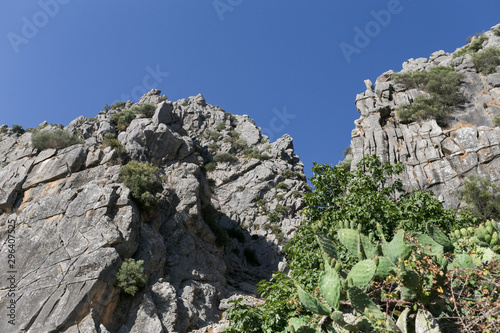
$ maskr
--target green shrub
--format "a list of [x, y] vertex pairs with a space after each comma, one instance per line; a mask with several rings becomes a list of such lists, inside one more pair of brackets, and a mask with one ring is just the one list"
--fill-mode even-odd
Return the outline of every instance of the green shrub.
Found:
[[218, 123], [216, 126], [216, 130], [220, 132], [221, 131], [225, 129], [226, 127], [227, 126], [223, 123]]
[[118, 282], [117, 286], [123, 290], [124, 292], [133, 296], [137, 293], [138, 290], [146, 285], [146, 277], [142, 266], [144, 262], [141, 260], [136, 261], [130, 258], [124, 261], [121, 266], [116, 277]]
[[347, 171], [350, 171], [351, 167], [352, 161], [351, 159], [345, 159], [341, 161], [338, 165], [339, 167], [343, 168]]
[[292, 194], [294, 198], [298, 198], [302, 196], [302, 193], [300, 191], [296, 190], [295, 189], [292, 193]]
[[487, 74], [496, 73], [496, 67], [500, 65], [500, 49], [491, 47], [493, 48], [488, 48], [480, 52], [474, 54], [472, 60], [475, 66], [480, 73]]
[[477, 176], [471, 176], [463, 182], [463, 187], [459, 194], [459, 198], [467, 203], [467, 210], [477, 216], [482, 220], [493, 219], [500, 220], [500, 186], [499, 186], [487, 179]]
[[281, 215], [284, 216], [289, 213], [288, 212], [292, 209], [289, 207], [287, 207], [280, 204], [277, 204], [275, 208], [275, 212], [276, 212]]
[[[464, 47], [460, 50], [455, 52], [452, 57], [457, 57], [464, 56], [467, 54], [473, 54], [479, 51], [481, 48], [483, 44], [487, 39], [484, 35], [478, 36], [476, 35], [477, 38], [472, 42], [468, 45]], [[469, 42], [472, 38], [472, 36], [469, 40]]]
[[497, 117], [494, 117], [492, 121], [494, 126], [496, 127], [500, 127], [500, 116], [495, 116]]
[[287, 179], [294, 179], [300, 177], [300, 173], [292, 170], [286, 169], [282, 172], [284, 178], [285, 177]]
[[401, 123], [406, 124], [417, 121], [423, 121], [433, 117], [440, 126], [444, 126], [447, 124], [447, 120], [452, 110], [449, 106], [443, 104], [438, 100], [432, 97], [423, 96], [419, 96], [410, 104], [403, 104], [397, 108], [396, 113], [398, 118]]
[[[300, 280], [303, 285], [312, 287], [317, 284], [320, 264], [322, 260], [314, 234], [314, 229], [325, 228], [333, 234], [343, 220], [347, 220], [361, 226], [361, 231], [366, 234], [377, 231], [376, 224], [381, 223], [384, 235], [387, 239], [391, 239], [397, 229], [401, 228], [408, 231], [417, 232], [425, 232], [428, 220], [447, 233], [456, 228], [467, 226], [471, 223], [469, 215], [457, 216], [455, 212], [443, 208], [442, 204], [433, 196], [432, 192], [415, 191], [410, 194], [404, 192], [399, 176], [405, 168], [402, 164], [392, 165], [388, 163], [383, 164], [377, 156], [367, 156], [357, 165], [356, 170], [348, 171], [343, 168], [314, 164], [313, 169], [314, 176], [310, 179], [314, 188], [312, 192], [304, 194], [306, 221], [298, 230], [295, 237], [289, 241], [287, 248], [287, 257], [293, 276]], [[339, 247], [338, 252], [342, 263], [349, 266], [355, 263], [358, 259]], [[386, 182], [390, 178], [394, 180], [390, 183]]]
[[206, 164], [205, 163], [205, 167], [206, 171], [214, 171], [216, 168], [216, 164], [212, 162], [210, 162]]
[[500, 36], [500, 27], [497, 28], [493, 30], [496, 36]]
[[235, 156], [229, 153], [222, 153], [215, 155], [214, 158], [213, 158], [215, 162], [222, 163], [226, 162], [230, 163], [234, 163], [238, 161], [238, 158]]
[[450, 67], [436, 67], [428, 71], [422, 71], [394, 74], [392, 77], [396, 82], [404, 84], [408, 89], [417, 88], [428, 92], [431, 96], [419, 96], [410, 104], [400, 105], [396, 111], [398, 118], [404, 123], [423, 120], [430, 118], [434, 118], [441, 125], [445, 125], [453, 106], [463, 103], [464, 97], [460, 93], [460, 86], [463, 75], [456, 72]]
[[101, 144], [103, 148], [110, 147], [114, 149], [115, 149], [119, 156], [123, 156], [126, 155], [126, 150], [120, 142], [114, 135], [110, 133], [106, 133]]
[[153, 104], [143, 104], [141, 105], [136, 105], [131, 108], [127, 110], [122, 111], [112, 115], [112, 118], [115, 123], [120, 131], [125, 131], [131, 122], [135, 119], [137, 115], [141, 114], [149, 118], [150, 118], [154, 115], [156, 108]]
[[240, 185], [240, 186], [237, 187], [237, 190], [240, 192], [244, 191], [245, 187]]
[[159, 174], [159, 168], [148, 162], [145, 163], [132, 160], [120, 169], [120, 176], [122, 181], [131, 191], [132, 198], [135, 199], [145, 216], [145, 217], [149, 218], [155, 215], [159, 206], [158, 205], [158, 199], [152, 194], [161, 188], [161, 184]]
[[131, 109], [127, 109], [129, 110], [122, 111], [112, 115], [112, 120], [116, 123], [117, 127], [120, 131], [125, 131], [129, 125], [136, 117], [136, 113]]
[[108, 107], [111, 109], [117, 110], [116, 109], [124, 107], [126, 104], [126, 102], [120, 101], [116, 103], [115, 103]]
[[16, 125], [12, 125], [12, 130], [14, 133], [23, 134], [24, 132], [24, 130], [22, 126], [20, 125], [14, 124]]
[[54, 130], [56, 131], [52, 131], [46, 130], [36, 131], [32, 134], [31, 141], [33, 147], [41, 151], [43, 150], [52, 148], [59, 149], [65, 148], [76, 144], [80, 144], [84, 142], [83, 140], [74, 135], [70, 131], [59, 129]]
[[281, 190], [279, 189], [288, 190], [289, 186], [286, 183], [282, 182], [280, 184], [279, 182], [276, 186], [276, 189]]
[[207, 129], [206, 134], [211, 140], [218, 141], [222, 136], [222, 134], [221, 133], [214, 131], [208, 130]]
[[134, 106], [129, 110], [131, 110], [137, 114], [141, 114], [149, 118], [153, 117], [154, 114], [156, 110], [156, 106], [155, 105], [146, 103], [147, 104], [138, 105]]
[[275, 223], [280, 222], [281, 219], [280, 216], [277, 212], [272, 212], [268, 214], [268, 216], [267, 221], [270, 222]]

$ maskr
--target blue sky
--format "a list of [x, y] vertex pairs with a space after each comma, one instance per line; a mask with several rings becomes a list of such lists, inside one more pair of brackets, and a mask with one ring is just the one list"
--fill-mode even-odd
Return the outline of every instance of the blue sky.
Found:
[[[3, 0], [0, 5], [0, 124], [19, 124], [25, 127], [34, 127], [44, 121], [66, 124], [80, 115], [94, 117], [105, 104], [124, 99], [136, 100], [145, 91], [154, 86], [174, 100], [202, 93], [208, 103], [219, 106], [232, 113], [247, 114], [274, 140], [286, 132], [293, 136], [296, 152], [304, 162], [307, 175], [311, 176], [312, 162], [336, 164], [349, 143], [354, 120], [359, 117], [354, 104], [356, 94], [365, 91], [363, 79], [374, 79], [389, 69], [400, 71], [402, 63], [409, 58], [426, 57], [440, 49], [450, 52], [463, 45], [467, 36], [483, 31], [500, 22], [500, 2], [496, 0], [471, 1], [361, 0], [338, 1], [326, 0], [305, 1], [211, 0], [86, 0], [51, 0], [31, 1]], [[360, 31], [368, 35], [356, 38]]]

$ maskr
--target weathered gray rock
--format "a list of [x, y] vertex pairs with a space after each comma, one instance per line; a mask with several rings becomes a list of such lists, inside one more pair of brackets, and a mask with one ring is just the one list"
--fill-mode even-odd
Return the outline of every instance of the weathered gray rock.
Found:
[[[357, 96], [355, 102], [361, 117], [355, 122], [356, 126], [351, 135], [351, 158], [353, 168], [365, 155], [376, 154], [384, 161], [388, 161], [392, 163], [401, 162], [406, 165], [403, 181], [407, 190], [422, 189], [430, 189], [449, 207], [457, 207], [461, 204], [457, 197], [465, 177], [477, 174], [497, 182], [499, 172], [493, 171], [493, 166], [499, 164], [500, 156], [500, 133], [497, 128], [492, 128], [492, 119], [500, 113], [495, 106], [499, 103], [500, 95], [497, 91], [500, 84], [500, 73], [485, 75], [478, 73], [470, 55], [455, 58], [444, 51], [437, 51], [428, 58], [411, 59], [404, 63], [402, 72], [417, 71], [424, 71], [434, 67], [454, 65], [456, 70], [464, 75], [461, 91], [466, 100], [464, 104], [455, 110], [449, 128], [441, 129], [433, 119], [418, 123], [400, 124], [394, 112], [399, 105], [412, 103], [417, 97], [427, 93], [420, 90], [407, 88], [390, 81], [390, 72], [383, 73], [377, 80], [373, 88], [369, 83], [365, 92]], [[485, 44], [495, 46], [500, 45], [500, 39], [490, 31], [484, 34], [488, 38]]]
[[[307, 190], [302, 164], [294, 153], [292, 137], [285, 135], [273, 144], [263, 139], [260, 130], [248, 116], [231, 115], [218, 107], [208, 105], [201, 95], [170, 103], [154, 89], [141, 98], [138, 104], [151, 103], [157, 107], [153, 118], [138, 117], [118, 134], [111, 116], [133, 106], [132, 101], [117, 110], [102, 111], [93, 119], [78, 117], [65, 128], [86, 138], [84, 143], [58, 150], [48, 149], [40, 152], [30, 147], [31, 134], [0, 133], [0, 245], [0, 261], [7, 262], [6, 242], [10, 225], [16, 224], [16, 257], [15, 272], [16, 326], [29, 332], [188, 332], [212, 325], [221, 319], [220, 301], [234, 293], [234, 288], [255, 293], [255, 285], [261, 278], [269, 278], [274, 270], [287, 268], [280, 250], [285, 240], [291, 237], [303, 218], [298, 213], [304, 207], [300, 194]], [[162, 186], [154, 194], [160, 204], [157, 214], [140, 210], [129, 189], [121, 183], [120, 168], [129, 159], [148, 161], [159, 167]], [[142, 260], [148, 284], [133, 297], [126, 295], [116, 286], [116, 276], [122, 262], [128, 258]], [[0, 274], [0, 316], [6, 319], [10, 273], [4, 269]], [[237, 157], [237, 162], [217, 163], [212, 171], [205, 167], [221, 151]], [[268, 215], [279, 204], [290, 208], [271, 229]], [[117, 137], [129, 156], [119, 155], [119, 147], [102, 147], [102, 141], [110, 135]], [[7, 321], [1, 321], [0, 332], [12, 331]], [[286, 183], [286, 188], [275, 190], [278, 183]], [[227, 231], [225, 247], [219, 243]], [[48, 131], [56, 128], [50, 125], [42, 124]], [[251, 157], [244, 151], [253, 148]], [[285, 170], [293, 171], [285, 178]]]

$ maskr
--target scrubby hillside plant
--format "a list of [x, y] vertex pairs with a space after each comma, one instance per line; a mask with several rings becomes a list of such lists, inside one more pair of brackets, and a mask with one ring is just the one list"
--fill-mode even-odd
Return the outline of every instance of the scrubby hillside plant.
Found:
[[[453, 57], [457, 57], [464, 56], [467, 54], [473, 54], [479, 51], [481, 48], [483, 44], [487, 39], [485, 35], [479, 34], [474, 35], [476, 36], [472, 36], [466, 41], [471, 43], [470, 44], [457, 51], [453, 54]], [[475, 37], [476, 38], [472, 41], [473, 37]]]
[[60, 149], [68, 147], [77, 144], [85, 142], [80, 138], [70, 132], [66, 130], [61, 129], [57, 129], [53, 131], [49, 130], [44, 130], [36, 131], [32, 134], [31, 141], [33, 147], [41, 151], [47, 149], [51, 148]]
[[142, 266], [145, 261], [141, 260], [135, 261], [134, 259], [128, 258], [122, 264], [116, 276], [117, 280], [117, 286], [123, 290], [126, 293], [132, 296], [134, 296], [140, 288], [144, 287], [146, 283], [146, 277]]
[[101, 144], [103, 148], [110, 147], [114, 149], [115, 149], [119, 156], [123, 156], [126, 155], [126, 150], [120, 142], [114, 135], [110, 133], [106, 133]]
[[123, 182], [131, 191], [131, 196], [138, 204], [145, 216], [146, 217], [153, 217], [158, 209], [158, 200], [154, 194], [158, 188], [160, 188], [161, 184], [159, 176], [159, 168], [148, 162], [145, 163], [132, 160], [120, 169], [120, 176]]
[[394, 74], [391, 78], [397, 82], [403, 84], [409, 89], [417, 88], [430, 94], [427, 96], [419, 96], [410, 104], [404, 104], [397, 108], [396, 113], [399, 119], [402, 123], [406, 123], [433, 118], [441, 125], [445, 125], [448, 117], [452, 110], [452, 107], [461, 103], [465, 100], [459, 91], [461, 82], [463, 75], [454, 71], [451, 67], [435, 67], [428, 71], [420, 71]]
[[19, 134], [23, 134], [24, 132], [23, 126], [15, 124], [17, 125], [12, 125], [12, 131], [15, 133]]
[[215, 162], [222, 163], [234, 163], [238, 161], [238, 158], [232, 154], [228, 153], [222, 153], [215, 155], [214, 158], [213, 158]]
[[482, 220], [493, 219], [500, 220], [500, 188], [497, 184], [493, 183], [488, 179], [477, 176], [471, 176], [464, 181], [462, 189], [459, 194], [459, 198], [467, 203], [468, 206], [464, 209], [471, 212]]
[[494, 126], [496, 127], [500, 127], [500, 116], [495, 116], [497, 117], [494, 117], [492, 121]]
[[146, 117], [151, 118], [154, 114], [156, 107], [151, 104], [144, 104], [140, 105], [136, 105], [131, 108], [117, 113], [112, 115], [112, 118], [115, 123], [120, 131], [125, 131], [131, 122], [135, 119], [137, 115], [143, 115]]
[[496, 72], [496, 67], [500, 65], [500, 49], [491, 47], [493, 48], [488, 48], [480, 52], [474, 54], [472, 60], [475, 66], [480, 73], [486, 74], [490, 74]]

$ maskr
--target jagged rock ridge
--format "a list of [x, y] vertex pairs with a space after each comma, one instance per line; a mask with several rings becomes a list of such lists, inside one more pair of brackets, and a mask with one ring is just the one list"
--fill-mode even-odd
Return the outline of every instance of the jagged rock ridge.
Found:
[[[415, 98], [426, 93], [417, 89], [408, 89], [403, 85], [391, 80], [392, 69], [378, 77], [374, 86], [369, 80], [365, 81], [366, 91], [356, 96], [356, 106], [361, 116], [355, 123], [356, 127], [352, 132], [349, 158], [353, 167], [366, 155], [374, 154], [391, 163], [402, 162], [406, 167], [403, 178], [407, 190], [422, 189], [431, 189], [447, 207], [457, 208], [461, 205], [457, 194], [466, 178], [471, 175], [477, 175], [488, 178], [495, 183], [500, 183], [500, 127], [494, 127], [492, 121], [494, 117], [500, 116], [500, 67], [493, 74], [485, 75], [478, 72], [474, 65], [470, 54], [456, 57], [443, 51], [433, 52], [429, 58], [411, 59], [404, 63], [402, 72], [423, 71], [439, 66], [453, 66], [455, 71], [463, 74], [464, 78], [460, 90], [465, 98], [465, 103], [455, 108], [448, 128], [442, 128], [433, 120], [403, 124], [398, 121], [395, 111], [398, 106], [413, 102]], [[495, 32], [500, 26], [499, 24], [483, 34], [486, 39], [481, 46], [481, 50], [493, 47], [500, 48], [500, 36]]]
[[[9, 257], [9, 225], [15, 225], [15, 236], [13, 273], [1, 270], [0, 315], [7, 319], [9, 302], [15, 298], [15, 326], [4, 320], [0, 321], [0, 332], [188, 332], [218, 321], [220, 317], [219, 303], [230, 295], [254, 291], [256, 282], [284, 266], [281, 251], [282, 242], [292, 235], [301, 218], [298, 213], [303, 206], [301, 195], [307, 188], [302, 164], [294, 153], [292, 137], [285, 135], [271, 144], [248, 116], [234, 116], [215, 106], [208, 105], [201, 95], [174, 102], [169, 101], [155, 89], [141, 98], [137, 105], [151, 103], [157, 108], [153, 117], [137, 117], [120, 133], [111, 116], [133, 106], [131, 102], [120, 108], [100, 112], [96, 118], [78, 117], [64, 129], [82, 136], [85, 142], [62, 149], [35, 150], [30, 143], [32, 133], [21, 134], [5, 126], [0, 129], [0, 263], [7, 265]], [[116, 149], [101, 146], [106, 134], [117, 137], [131, 159], [151, 162], [161, 169], [162, 188], [156, 196], [161, 208], [155, 217], [145, 220], [119, 176], [122, 161]], [[131, 257], [143, 261], [148, 278], [147, 286], [132, 298], [116, 288], [116, 274], [123, 260]], [[217, 223], [229, 231], [230, 238], [225, 248], [216, 244], [216, 235], [206, 223], [202, 207], [208, 205], [215, 207]], [[235, 155], [238, 161], [212, 164], [214, 155], [226, 152]], [[9, 296], [9, 280], [11, 274], [15, 280], [14, 297]], [[280, 216], [271, 223], [268, 216], [281, 207]], [[42, 124], [43, 130], [53, 131], [58, 126]]]

